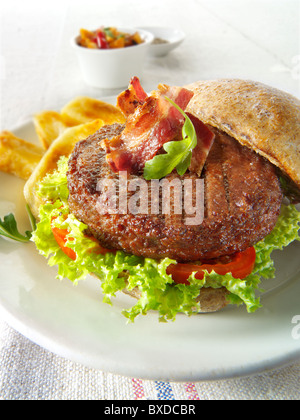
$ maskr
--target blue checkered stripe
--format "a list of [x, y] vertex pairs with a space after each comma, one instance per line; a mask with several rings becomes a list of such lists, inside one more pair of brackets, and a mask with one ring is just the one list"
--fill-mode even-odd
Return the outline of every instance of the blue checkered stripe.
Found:
[[170, 384], [171, 383], [160, 381], [155, 381], [155, 386], [157, 393], [158, 400], [173, 400], [175, 399], [172, 388]]

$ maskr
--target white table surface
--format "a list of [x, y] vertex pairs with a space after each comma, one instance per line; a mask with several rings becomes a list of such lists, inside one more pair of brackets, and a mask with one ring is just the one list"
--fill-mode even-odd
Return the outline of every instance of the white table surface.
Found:
[[[300, 97], [300, 0], [157, 0], [145, 1], [137, 0], [91, 1], [63, 0], [47, 2], [12, 0], [1, 3], [0, 46], [0, 130], [8, 130], [28, 119], [33, 113], [45, 109], [58, 109], [74, 97], [82, 94], [94, 97], [100, 97], [117, 94], [120, 90], [107, 90], [91, 88], [83, 83], [77, 62], [68, 40], [81, 27], [93, 28], [103, 24], [129, 26], [173, 26], [181, 28], [187, 36], [183, 44], [164, 58], [147, 58], [146, 68], [142, 82], [145, 90], [153, 90], [160, 81], [172, 85], [181, 85], [201, 79], [235, 77], [257, 80], [279, 88]], [[249, 377], [196, 383], [159, 383], [153, 380], [142, 381], [137, 378], [129, 378], [89, 368], [56, 355], [35, 344], [10, 327], [4, 319], [0, 319], [0, 399], [139, 399], [179, 399], [299, 399], [300, 362]]]

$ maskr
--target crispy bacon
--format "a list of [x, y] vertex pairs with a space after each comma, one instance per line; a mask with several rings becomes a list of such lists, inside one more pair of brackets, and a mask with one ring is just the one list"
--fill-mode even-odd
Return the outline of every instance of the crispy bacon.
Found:
[[[142, 170], [146, 162], [154, 157], [163, 144], [179, 137], [181, 133], [181, 129], [184, 122], [184, 117], [171, 103], [164, 98], [166, 96], [178, 105], [184, 111], [194, 93], [182, 87], [170, 87], [166, 85], [159, 85], [158, 90], [145, 98], [142, 104], [136, 107], [133, 113], [129, 112], [125, 128], [121, 134], [113, 139], [104, 141], [101, 143], [107, 154], [106, 158], [113, 171], [126, 171], [130, 173], [137, 173]], [[139, 89], [135, 89], [133, 84], [130, 92], [139, 92], [135, 95], [140, 95]]]
[[130, 81], [129, 87], [117, 97], [117, 106], [122, 112], [126, 117], [133, 113], [137, 107], [143, 104], [148, 96], [142, 87], [138, 78], [134, 76]]
[[189, 113], [186, 113], [192, 122], [194, 126], [197, 136], [197, 146], [193, 149], [191, 163], [189, 167], [190, 171], [195, 173], [199, 176], [201, 175], [204, 165], [215, 138], [215, 134], [201, 121], [193, 115]]

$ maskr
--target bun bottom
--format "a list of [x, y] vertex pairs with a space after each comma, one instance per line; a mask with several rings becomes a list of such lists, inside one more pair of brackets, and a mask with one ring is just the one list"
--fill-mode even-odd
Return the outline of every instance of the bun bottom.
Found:
[[202, 288], [200, 293], [197, 299], [200, 303], [200, 309], [199, 313], [215, 312], [220, 310], [228, 305], [229, 301], [227, 299], [228, 291], [225, 287], [217, 288], [213, 288], [210, 287], [206, 288]]
[[[200, 310], [195, 310], [195, 312], [202, 313], [216, 312], [227, 306], [229, 302], [226, 298], [229, 292], [225, 287], [217, 288], [213, 288], [210, 287], [206, 288], [202, 288], [196, 300], [200, 303]], [[134, 298], [139, 299], [141, 296], [140, 292], [138, 288], [134, 288], [133, 290], [129, 290], [125, 289], [122, 291], [126, 294]]]

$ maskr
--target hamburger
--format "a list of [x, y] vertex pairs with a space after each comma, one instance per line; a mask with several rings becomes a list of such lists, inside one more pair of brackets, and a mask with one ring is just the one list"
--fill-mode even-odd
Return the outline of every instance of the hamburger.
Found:
[[[25, 187], [25, 197], [30, 205], [33, 195], [38, 198], [37, 228], [31, 237], [39, 252], [47, 258], [50, 266], [58, 265], [58, 278], [68, 278], [75, 283], [91, 274], [100, 278], [105, 302], [109, 303], [119, 290], [135, 297], [134, 305], [123, 312], [130, 321], [153, 310], [158, 312], [160, 321], [173, 320], [178, 313], [192, 314], [219, 310], [230, 304], [244, 304], [248, 312], [253, 312], [261, 306], [257, 293], [262, 279], [275, 277], [275, 270], [271, 253], [298, 239], [300, 215], [295, 206], [300, 200], [300, 101], [288, 94], [257, 82], [232, 79], [200, 81], [182, 88], [163, 85], [149, 95], [145, 93], [137, 78], [133, 78], [128, 89], [119, 95], [117, 105], [126, 118], [126, 122], [107, 125], [76, 144], [71, 156], [60, 159], [57, 170], [49, 173], [33, 189], [30, 181]], [[162, 211], [165, 185], [191, 187], [176, 194], [170, 194], [166, 213]], [[183, 202], [188, 195], [195, 214], [202, 213], [195, 223]], [[157, 186], [155, 200], [144, 200]]]

